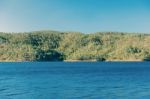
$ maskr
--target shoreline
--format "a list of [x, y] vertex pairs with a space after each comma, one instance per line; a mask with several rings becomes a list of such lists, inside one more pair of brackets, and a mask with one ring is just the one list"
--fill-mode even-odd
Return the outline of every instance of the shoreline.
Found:
[[99, 61], [95, 59], [87, 60], [77, 60], [67, 59], [69, 60], [64, 60], [64, 62], [144, 62], [144, 60], [140, 59], [134, 59], [122, 60], [118, 60], [120, 59], [116, 60], [118, 59], [112, 60]]
[[142, 60], [138, 59], [140, 60], [107, 60], [103, 61], [91, 60], [70, 60], [56, 61], [5, 61], [8, 62], [149, 62], [147, 61]]
[[69, 60], [65, 60], [59, 61], [60, 60], [56, 61], [30, 61], [16, 60], [9, 60], [11, 61], [7, 60], [0, 61], [0, 63], [7, 62], [13, 62], [11, 63], [16, 62], [150, 62], [147, 60], [137, 59], [133, 60], [135, 59], [123, 60], [116, 60], [118, 59], [114, 60], [111, 60], [99, 61], [95, 59], [89, 60], [77, 60], [67, 59]]

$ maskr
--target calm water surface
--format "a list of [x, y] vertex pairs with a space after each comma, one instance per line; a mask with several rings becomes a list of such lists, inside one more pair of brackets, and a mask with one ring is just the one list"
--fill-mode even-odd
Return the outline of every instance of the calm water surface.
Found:
[[115, 62], [93, 63], [75, 63], [55, 62], [53, 63], [0, 63], [0, 99], [150, 99], [150, 63], [146, 62], [135, 62], [129, 63]]

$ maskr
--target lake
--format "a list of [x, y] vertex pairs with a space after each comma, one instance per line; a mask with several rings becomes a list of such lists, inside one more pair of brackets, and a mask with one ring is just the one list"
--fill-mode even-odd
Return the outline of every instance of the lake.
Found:
[[150, 99], [150, 63], [148, 62], [94, 62], [79, 62], [71, 63], [64, 62], [30, 63], [0, 63], [0, 99]]

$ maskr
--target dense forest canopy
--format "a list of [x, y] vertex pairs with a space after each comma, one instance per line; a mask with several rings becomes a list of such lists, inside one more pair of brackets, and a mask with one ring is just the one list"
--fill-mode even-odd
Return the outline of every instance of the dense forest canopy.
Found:
[[65, 60], [72, 61], [78, 60], [85, 61], [83, 60], [90, 61], [133, 61], [150, 60], [150, 36], [149, 34], [129, 33], [123, 33], [107, 32], [103, 33], [101, 32], [90, 34], [85, 34], [77, 32], [68, 32], [46, 31], [36, 31], [38, 32], [24, 33], [0, 33], [0, 61], [61, 61]]

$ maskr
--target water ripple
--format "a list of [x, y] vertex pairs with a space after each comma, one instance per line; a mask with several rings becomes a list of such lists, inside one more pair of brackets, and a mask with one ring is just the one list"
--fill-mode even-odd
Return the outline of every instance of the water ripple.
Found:
[[6, 96], [15, 96], [20, 95], [27, 94], [27, 92], [24, 92], [20, 93], [14, 93], [6, 94]]

